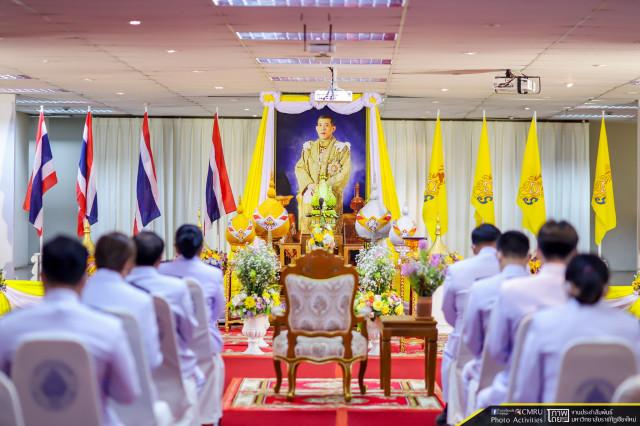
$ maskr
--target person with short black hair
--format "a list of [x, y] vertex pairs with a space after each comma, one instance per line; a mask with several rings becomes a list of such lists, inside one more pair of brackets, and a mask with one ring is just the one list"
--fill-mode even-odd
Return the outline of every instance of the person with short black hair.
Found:
[[[476, 280], [493, 276], [500, 272], [500, 267], [496, 255], [496, 243], [501, 231], [493, 225], [484, 223], [480, 225], [471, 232], [473, 256], [450, 265], [447, 269], [443, 287], [442, 309], [446, 320], [453, 328], [445, 348], [442, 359], [441, 370], [443, 397], [446, 403], [450, 400], [448, 395], [450, 370], [451, 363], [457, 357], [464, 317], [466, 297], [470, 288]], [[447, 405], [444, 410], [436, 419], [436, 424], [446, 424]]]
[[202, 371], [198, 368], [196, 355], [189, 347], [198, 324], [194, 312], [194, 308], [190, 293], [186, 283], [182, 280], [159, 273], [157, 269], [161, 262], [164, 246], [163, 239], [153, 232], [143, 231], [132, 238], [136, 249], [136, 265], [126, 278], [128, 282], [152, 294], [160, 295], [167, 299], [175, 318], [176, 332], [179, 360], [186, 395], [190, 405], [181, 420], [185, 422], [196, 421], [197, 415], [198, 390], [202, 385], [205, 379]]
[[121, 425], [115, 412], [108, 407], [107, 397], [124, 404], [132, 403], [141, 391], [133, 355], [121, 321], [115, 317], [94, 310], [80, 303], [79, 295], [83, 288], [86, 277], [87, 251], [76, 239], [63, 236], [59, 236], [43, 244], [42, 277], [45, 293], [43, 303], [17, 311], [11, 312], [0, 318], [0, 370], [9, 375], [14, 354], [23, 339], [34, 333], [70, 334], [79, 339], [85, 344], [94, 362], [102, 409], [102, 421], [104, 425]]
[[527, 315], [541, 309], [560, 305], [566, 302], [567, 296], [564, 286], [567, 264], [576, 253], [578, 238], [575, 228], [566, 221], [557, 222], [551, 219], [541, 227], [538, 234], [538, 255], [542, 265], [538, 274], [531, 276], [513, 279], [503, 284], [492, 315], [485, 343], [491, 356], [495, 362], [506, 365], [506, 369], [496, 375], [491, 386], [478, 392], [476, 408], [483, 408], [505, 402], [509, 382], [510, 362], [515, 342], [516, 333], [521, 320]]
[[478, 281], [471, 286], [464, 317], [462, 332], [462, 341], [470, 350], [474, 358], [464, 366], [462, 375], [464, 388], [463, 395], [468, 395], [468, 391], [477, 388], [469, 385], [473, 382], [477, 384], [480, 378], [480, 370], [482, 363], [482, 352], [491, 314], [503, 283], [511, 278], [528, 276], [526, 268], [529, 260], [529, 241], [526, 235], [518, 231], [507, 231], [499, 236], [497, 243], [497, 257], [501, 272], [496, 275]]
[[82, 299], [84, 303], [99, 309], [107, 309], [114, 308], [123, 309], [133, 314], [138, 321], [143, 335], [147, 358], [152, 372], [161, 365], [163, 357], [160, 348], [157, 323], [153, 301], [150, 294], [127, 283], [124, 279], [134, 266], [136, 257], [136, 247], [132, 240], [122, 233], [114, 232], [103, 235], [96, 244], [95, 257], [97, 271], [89, 279], [82, 293]]
[[[566, 289], [569, 295], [569, 301], [565, 304], [536, 312], [531, 321], [524, 344], [515, 383], [514, 402], [525, 403], [553, 403], [556, 391], [562, 353], [573, 340], [604, 337], [609, 338], [617, 338], [627, 342], [634, 350], [637, 359], [640, 359], [640, 324], [637, 318], [628, 313], [610, 307], [602, 300], [608, 289], [609, 272], [607, 266], [598, 256], [591, 254], [581, 254], [572, 258], [567, 267], [565, 276], [567, 281]], [[596, 403], [609, 403], [609, 399], [589, 401]]]
[[186, 224], [179, 227], [175, 236], [175, 247], [179, 255], [177, 259], [160, 264], [158, 269], [160, 273], [180, 278], [192, 278], [198, 281], [202, 287], [207, 308], [207, 314], [212, 341], [213, 362], [214, 366], [212, 375], [216, 380], [211, 399], [217, 402], [210, 409], [215, 412], [214, 417], [222, 418], [222, 399], [224, 387], [224, 376], [225, 372], [224, 363], [220, 354], [223, 348], [222, 337], [218, 325], [218, 319], [224, 314], [225, 302], [222, 271], [215, 267], [205, 264], [200, 258], [203, 248], [203, 238], [202, 233], [196, 225]]

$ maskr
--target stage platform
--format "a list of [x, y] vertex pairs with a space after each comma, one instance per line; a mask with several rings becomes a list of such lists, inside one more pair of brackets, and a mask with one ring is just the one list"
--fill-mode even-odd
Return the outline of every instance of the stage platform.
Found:
[[[242, 355], [246, 347], [246, 339], [241, 334], [241, 327], [234, 327], [228, 332], [223, 332], [224, 343], [225, 385], [223, 425], [229, 426], [253, 424], [257, 421], [265, 425], [285, 425], [324, 426], [387, 425], [393, 422], [415, 425], [432, 425], [441, 409], [440, 372], [441, 352], [446, 342], [447, 335], [440, 335], [438, 343], [438, 355], [436, 369], [436, 397], [427, 397], [424, 385], [424, 359], [422, 343], [416, 340], [407, 342], [405, 346], [406, 352], [401, 354], [399, 340], [394, 338], [391, 369], [392, 391], [390, 398], [384, 396], [379, 384], [379, 357], [369, 356], [365, 377], [368, 392], [363, 398], [359, 393], [356, 379], [352, 381], [352, 402], [346, 405], [342, 393], [342, 370], [336, 363], [317, 365], [307, 363], [299, 364], [297, 375], [296, 396], [290, 404], [286, 399], [287, 382], [284, 378], [280, 395], [275, 395], [273, 391], [275, 376], [271, 347], [263, 349], [264, 355]], [[353, 374], [357, 377], [359, 362], [353, 365]], [[272, 333], [270, 329], [265, 339], [270, 346]], [[286, 367], [283, 363], [283, 374], [286, 378]]]

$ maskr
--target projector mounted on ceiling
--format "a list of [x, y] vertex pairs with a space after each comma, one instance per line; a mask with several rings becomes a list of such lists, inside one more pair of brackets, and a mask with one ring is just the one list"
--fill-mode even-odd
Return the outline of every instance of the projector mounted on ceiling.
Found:
[[532, 76], [527, 76], [522, 74], [516, 75], [510, 70], [506, 70], [505, 76], [496, 76], [493, 85], [496, 94], [539, 94], [541, 90], [540, 77]]
[[351, 91], [344, 90], [338, 87], [336, 83], [337, 79], [337, 70], [334, 69], [334, 67], [328, 67], [331, 72], [331, 84], [329, 90], [316, 90], [313, 95], [316, 102], [353, 102], [353, 92]]

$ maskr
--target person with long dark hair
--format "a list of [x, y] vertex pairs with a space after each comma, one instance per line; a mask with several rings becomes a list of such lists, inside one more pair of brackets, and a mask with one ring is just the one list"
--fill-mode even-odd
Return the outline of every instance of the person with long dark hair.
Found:
[[566, 304], [537, 312], [533, 317], [525, 341], [516, 378], [516, 386], [514, 396], [515, 402], [525, 403], [554, 403], [562, 352], [576, 338], [614, 337], [626, 341], [634, 348], [636, 357], [640, 357], [640, 322], [630, 314], [610, 307], [602, 300], [608, 289], [609, 272], [607, 266], [597, 255], [583, 254], [573, 258], [566, 268], [566, 290], [570, 298]]

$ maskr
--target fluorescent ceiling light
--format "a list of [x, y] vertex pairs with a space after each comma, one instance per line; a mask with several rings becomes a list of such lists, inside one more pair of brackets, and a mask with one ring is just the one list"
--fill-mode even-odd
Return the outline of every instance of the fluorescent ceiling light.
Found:
[[[270, 77], [272, 81], [291, 82], [330, 82], [332, 78], [326, 77]], [[341, 82], [365, 82], [369, 83], [380, 82], [387, 82], [387, 78], [337, 78], [336, 81]]]
[[575, 109], [607, 109], [620, 110], [624, 110], [628, 109], [631, 110], [636, 110], [638, 106], [628, 106], [602, 105], [579, 105], [581, 106], [576, 106]]
[[[87, 109], [68, 109], [58, 108], [48, 109], [44, 108], [44, 114], [85, 114], [88, 112]], [[90, 111], [94, 114], [120, 113], [121, 111], [106, 109], [93, 109]]]
[[[581, 119], [600, 118], [603, 116], [600, 114], [560, 114], [562, 115], [557, 115], [553, 118], [562, 118]], [[609, 115], [605, 115], [605, 118], [635, 118], [637, 115], [628, 115], [620, 114], [618, 115], [613, 114]]]
[[381, 8], [402, 7], [404, 4], [404, 0], [212, 0], [215, 6], [257, 7], [326, 7], [373, 8], [379, 7]]
[[[246, 40], [281, 40], [300, 41], [304, 39], [304, 33], [300, 32], [236, 32], [237, 36], [241, 39]], [[332, 33], [332, 40], [341, 41], [395, 41], [397, 33]], [[316, 41], [329, 41], [329, 33], [307, 33], [307, 40], [310, 44]]]
[[347, 65], [390, 65], [393, 61], [390, 59], [343, 59], [321, 58], [257, 58], [257, 61], [262, 64], [295, 64], [299, 65], [304, 64], [324, 64]]
[[34, 104], [38, 105], [43, 104], [95, 104], [95, 102], [88, 101], [70, 100], [66, 101], [60, 100], [41, 100], [21, 99], [16, 100], [16, 104], [26, 105], [30, 104]]
[[25, 88], [0, 88], [0, 93], [48, 93], [63, 92], [67, 92], [66, 90], [58, 89], [45, 89]]
[[0, 74], [0, 79], [31, 79], [31, 77], [24, 75], [16, 75]]

